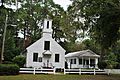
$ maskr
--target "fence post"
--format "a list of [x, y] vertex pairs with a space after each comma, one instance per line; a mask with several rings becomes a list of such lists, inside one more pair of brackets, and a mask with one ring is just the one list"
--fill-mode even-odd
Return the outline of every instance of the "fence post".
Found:
[[94, 69], [94, 76], [95, 74], [95, 67]]
[[42, 68], [41, 66], [40, 71], [42, 74]]
[[81, 67], [79, 70], [79, 75], [81, 75]]
[[66, 74], [65, 69], [64, 67], [64, 74]]
[[110, 75], [110, 69], [108, 69], [108, 75]]
[[34, 70], [33, 74], [35, 75], [35, 68], [34, 66]]
[[54, 67], [53, 73], [55, 74], [56, 68]]

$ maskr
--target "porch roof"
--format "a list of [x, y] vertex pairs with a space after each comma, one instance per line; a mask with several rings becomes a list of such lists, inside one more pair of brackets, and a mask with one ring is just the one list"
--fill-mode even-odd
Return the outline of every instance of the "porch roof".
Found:
[[84, 50], [82, 51], [72, 52], [65, 55], [65, 57], [98, 57], [96, 58], [101, 57], [93, 52], [94, 51], [88, 50]]
[[42, 53], [45, 55], [51, 55], [53, 53], [51, 51], [47, 50]]

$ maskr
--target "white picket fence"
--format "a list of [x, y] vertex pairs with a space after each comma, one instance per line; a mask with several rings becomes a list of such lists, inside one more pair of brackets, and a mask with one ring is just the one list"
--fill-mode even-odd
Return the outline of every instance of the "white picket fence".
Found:
[[104, 70], [109, 72], [109, 74], [120, 74], [120, 69], [104, 69]]
[[[64, 69], [64, 74], [68, 74], [72, 73], [75, 74], [73, 73], [77, 74], [76, 73], [80, 75], [83, 74], [94, 74], [92, 75], [101, 74], [109, 74], [107, 75], [112, 74], [115, 73], [113, 74], [117, 73], [116, 74], [120, 73], [120, 70], [116, 70], [116, 69], [113, 70], [109, 69], [102, 70], [96, 69], [98, 70], [94, 69]], [[38, 74], [43, 73], [52, 74], [56, 74], [56, 69], [55, 68], [51, 69], [39, 68], [20, 68], [20, 69], [19, 73], [23, 73], [32, 74]]]
[[20, 68], [19, 74], [20, 73], [28, 73], [37, 74], [44, 73], [51, 74], [55, 74], [55, 68], [53, 69], [49, 69], [39, 68], [41, 69], [37, 68]]
[[64, 74], [75, 73], [77, 73], [81, 75], [82, 74], [95, 74], [93, 75], [100, 74], [108, 74], [109, 76], [109, 71], [102, 70], [90, 69], [64, 69]]

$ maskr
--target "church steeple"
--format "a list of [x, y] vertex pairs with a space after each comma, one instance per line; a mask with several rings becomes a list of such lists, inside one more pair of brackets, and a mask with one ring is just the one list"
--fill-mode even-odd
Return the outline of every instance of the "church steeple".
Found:
[[52, 20], [48, 19], [45, 19], [44, 22], [43, 29], [42, 33], [43, 31], [43, 36], [44, 36], [48, 35], [52, 37], [52, 30], [53, 32], [52, 27]]

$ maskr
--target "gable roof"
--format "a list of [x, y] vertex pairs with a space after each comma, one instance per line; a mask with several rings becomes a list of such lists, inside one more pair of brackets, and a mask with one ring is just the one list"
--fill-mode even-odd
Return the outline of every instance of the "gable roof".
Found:
[[65, 57], [101, 57], [93, 52], [94, 51], [88, 50], [84, 50], [82, 51], [72, 52], [65, 55]]
[[[60, 45], [51, 37], [45, 38], [47, 37], [42, 36], [44, 37], [42, 37], [38, 40], [26, 48], [27, 50], [31, 50], [32, 47], [33, 49], [33, 47], [37, 49], [37, 50], [41, 50], [37, 47], [43, 46], [43, 40], [44, 41], [51, 41], [55, 44], [53, 45], [57, 45], [54, 47], [59, 47], [62, 51], [66, 52], [66, 50]], [[42, 44], [40, 44], [41, 42]]]

